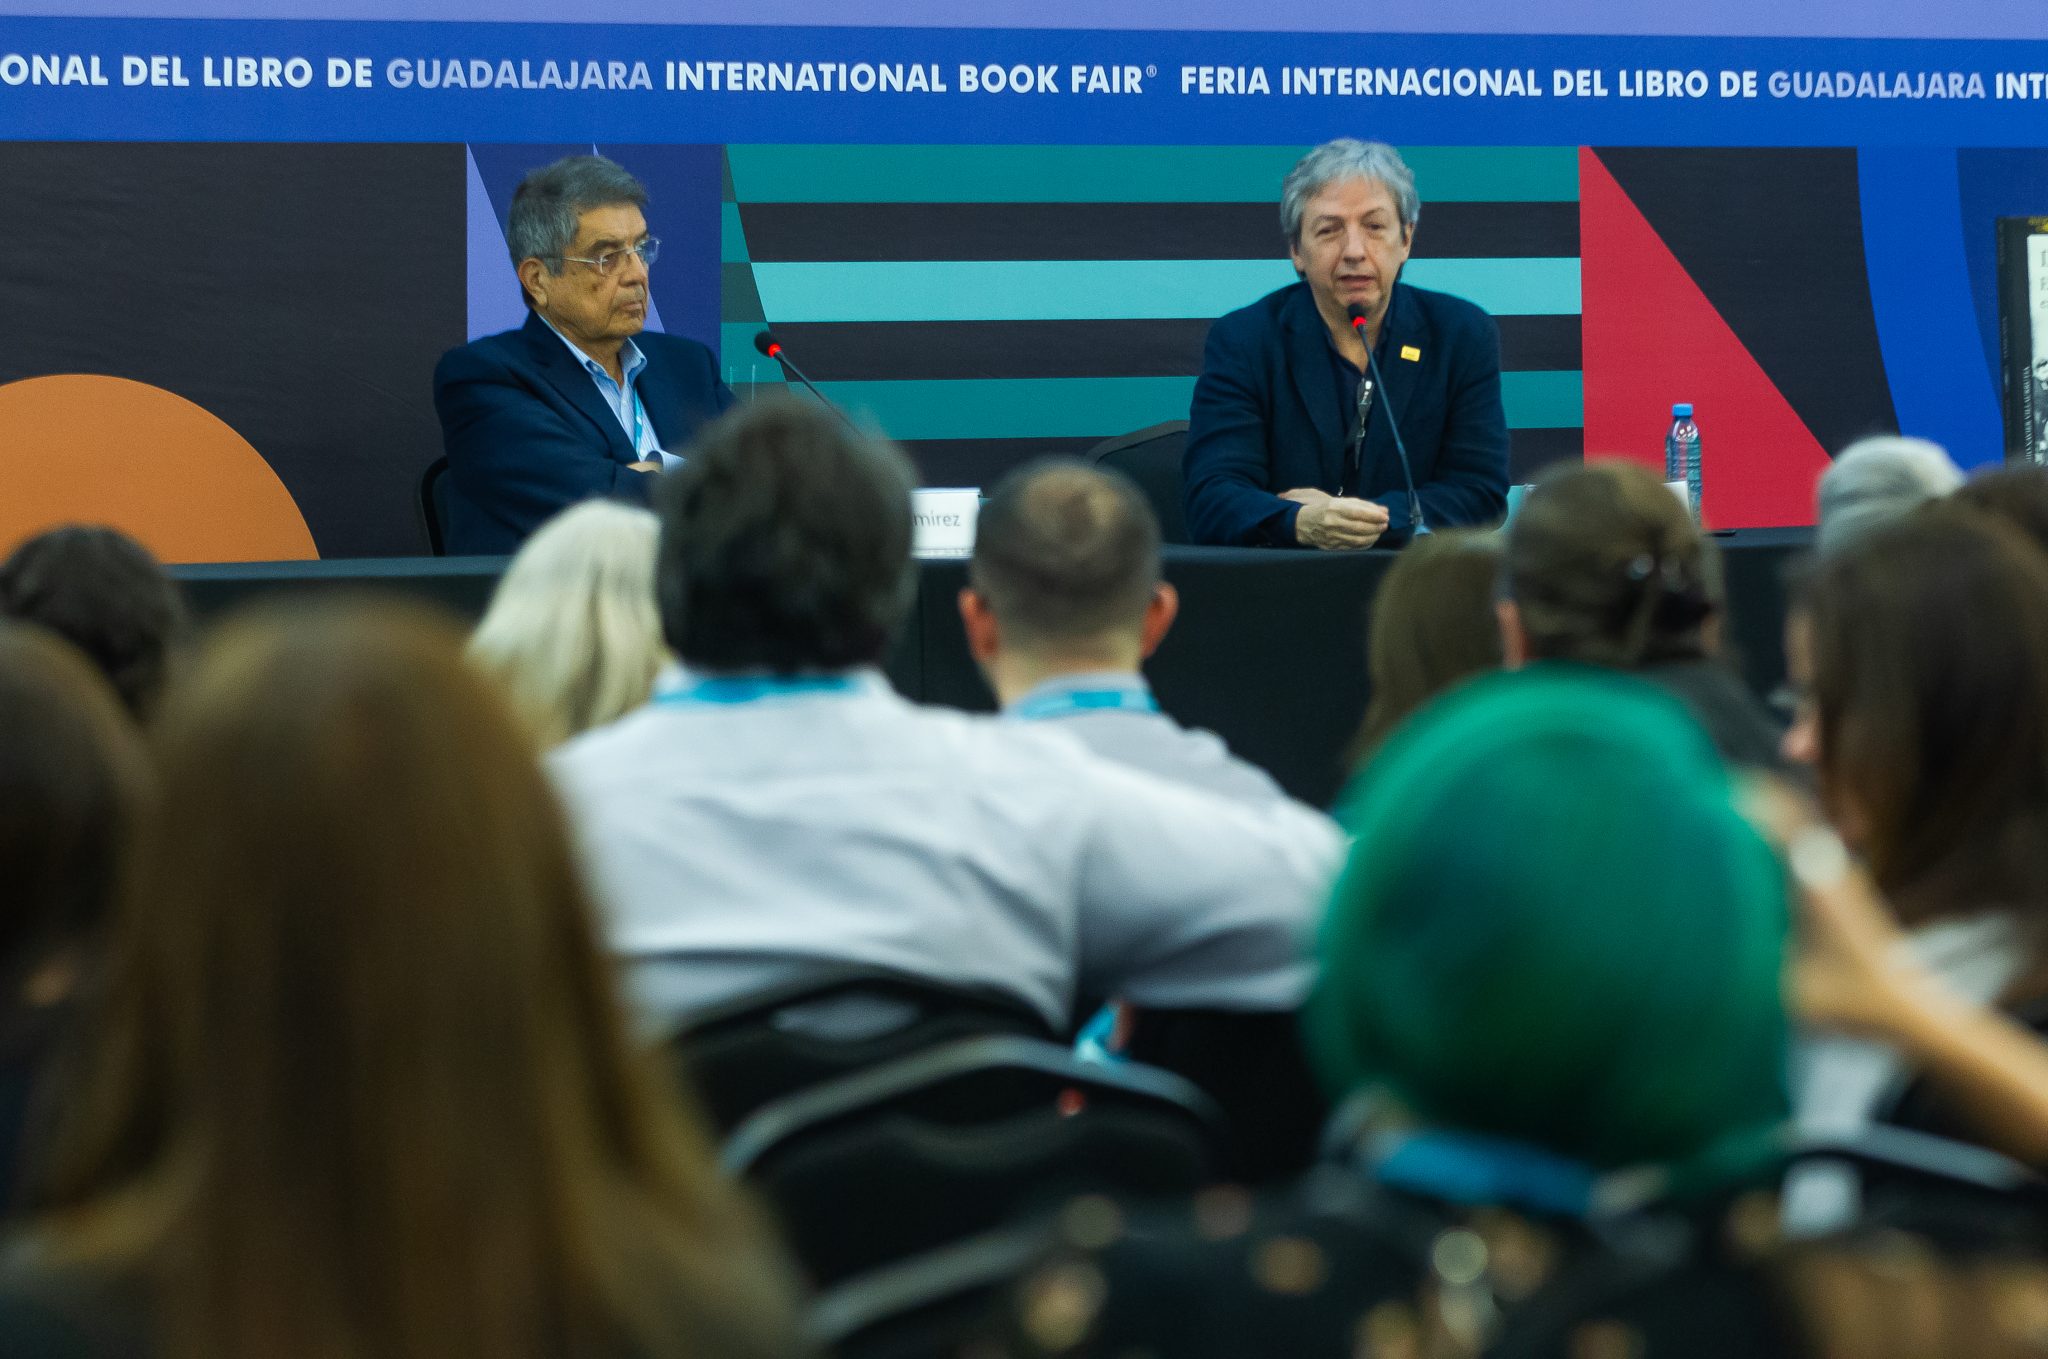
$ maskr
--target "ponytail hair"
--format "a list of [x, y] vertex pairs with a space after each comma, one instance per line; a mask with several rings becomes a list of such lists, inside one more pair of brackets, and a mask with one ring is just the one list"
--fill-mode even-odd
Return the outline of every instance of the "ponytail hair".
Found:
[[1532, 657], [1574, 660], [1630, 670], [1661, 662], [1703, 658], [1707, 653], [1707, 623], [1723, 610], [1725, 598], [1719, 557], [1683, 505], [1663, 484], [1634, 462], [1611, 460], [1560, 467], [1542, 478], [1508, 529], [1503, 575], [1506, 596], [1516, 604]]

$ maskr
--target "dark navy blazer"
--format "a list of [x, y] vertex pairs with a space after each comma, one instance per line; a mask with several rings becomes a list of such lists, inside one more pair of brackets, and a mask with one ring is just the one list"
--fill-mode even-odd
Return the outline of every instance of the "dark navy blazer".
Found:
[[[566, 344], [539, 315], [530, 313], [523, 327], [472, 341], [443, 355], [434, 374], [434, 397], [448, 461], [446, 545], [450, 554], [501, 554], [516, 551], [527, 535], [558, 510], [584, 499], [613, 495], [645, 501], [652, 474], [629, 469], [638, 458], [618, 418]], [[732, 404], [734, 396], [719, 378], [711, 351], [696, 340], [644, 331], [633, 339], [647, 360], [635, 383], [644, 411], [664, 450], [679, 451], [695, 431]]]
[[[1351, 430], [1332, 380], [1328, 334], [1307, 283], [1296, 283], [1219, 319], [1211, 328], [1192, 403], [1184, 463], [1186, 521], [1195, 543], [1294, 545], [1297, 504], [1279, 499], [1276, 492], [1307, 486], [1338, 492]], [[1357, 493], [1388, 508], [1391, 525], [1381, 541], [1391, 546], [1408, 538], [1410, 526], [1405, 488], [1388, 418], [1397, 415], [1427, 522], [1432, 528], [1490, 523], [1503, 514], [1508, 478], [1508, 440], [1501, 396], [1499, 331], [1487, 313], [1460, 298], [1396, 283], [1377, 356], [1384, 382], [1369, 415]]]

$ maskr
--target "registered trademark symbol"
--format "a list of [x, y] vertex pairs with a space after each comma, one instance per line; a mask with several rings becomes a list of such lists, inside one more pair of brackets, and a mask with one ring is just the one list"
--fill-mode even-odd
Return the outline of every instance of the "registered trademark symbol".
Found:
[[1156, 78], [1158, 71], [1156, 65], [1148, 64], [1145, 69], [1146, 76], [1149, 78]]

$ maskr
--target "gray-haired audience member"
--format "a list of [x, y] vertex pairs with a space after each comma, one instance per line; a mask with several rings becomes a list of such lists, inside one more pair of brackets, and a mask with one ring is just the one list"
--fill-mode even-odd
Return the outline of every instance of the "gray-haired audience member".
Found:
[[46, 531], [20, 544], [0, 566], [0, 616], [40, 624], [70, 643], [104, 674], [127, 709], [140, 720], [152, 714], [189, 629], [188, 611], [180, 589], [148, 549], [120, 530], [100, 525], [70, 525]]
[[1924, 439], [1886, 434], [1858, 440], [1839, 452], [1816, 486], [1817, 551], [1831, 552], [1877, 527], [1892, 522], [1926, 502], [1946, 496], [1962, 485], [1963, 475], [1942, 446]]
[[1052, 724], [1108, 758], [1229, 796], [1264, 800], [1285, 796], [1266, 772], [1233, 756], [1214, 733], [1188, 730], [1162, 712], [1140, 669], [1170, 630], [1178, 609], [1178, 594], [1161, 576], [1159, 523], [1129, 478], [1070, 459], [1049, 459], [1022, 468], [1000, 482], [979, 515], [969, 581], [958, 602], [971, 652], [1008, 717]]
[[469, 656], [498, 681], [541, 746], [551, 747], [587, 729], [612, 721], [648, 700], [656, 674], [669, 659], [655, 602], [654, 567], [658, 528], [656, 516], [641, 507], [594, 500], [571, 508], [548, 522], [520, 549], [500, 582], [468, 645]]
[[682, 666], [664, 674], [648, 707], [563, 745], [549, 757], [642, 1002], [657, 1022], [849, 963], [988, 988], [1020, 998], [1056, 1028], [1067, 1029], [1083, 1004], [1118, 994], [1139, 1005], [1281, 1012], [1299, 1003], [1307, 981], [1305, 942], [1337, 857], [1338, 837], [1327, 817], [1284, 799], [1254, 805], [1179, 786], [1094, 756], [1073, 740], [1021, 723], [914, 705], [893, 693], [878, 668], [912, 600], [910, 466], [893, 446], [855, 435], [818, 407], [781, 399], [738, 410], [708, 430], [663, 489], [659, 585], [664, 631]]

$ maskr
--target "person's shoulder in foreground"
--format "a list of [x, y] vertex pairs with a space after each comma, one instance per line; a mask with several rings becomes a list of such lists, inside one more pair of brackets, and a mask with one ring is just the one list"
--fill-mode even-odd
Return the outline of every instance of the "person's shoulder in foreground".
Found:
[[1250, 1009], [1285, 1007], [1300, 999], [1306, 926], [1335, 860], [1337, 833], [1326, 817], [1281, 799], [1265, 807], [1230, 802], [1101, 761], [1062, 734], [908, 703], [889, 689], [879, 669], [912, 598], [910, 465], [897, 448], [853, 434], [807, 403], [759, 402], [707, 431], [686, 467], [664, 480], [659, 578], [663, 628], [681, 665], [646, 708], [557, 750], [551, 761], [609, 907], [614, 948], [641, 961], [683, 960], [659, 1009], [688, 1011], [823, 962], [856, 962], [1003, 985], [1064, 1026], [1077, 995], [1131, 982]]

